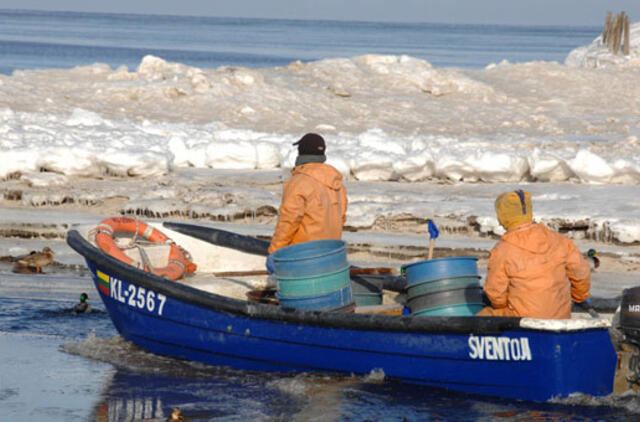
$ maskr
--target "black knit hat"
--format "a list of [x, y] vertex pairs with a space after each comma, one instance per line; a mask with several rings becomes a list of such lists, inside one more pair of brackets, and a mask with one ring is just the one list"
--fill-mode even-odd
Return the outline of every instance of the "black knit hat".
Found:
[[298, 141], [292, 145], [298, 145], [298, 155], [325, 155], [325, 142], [323, 138], [319, 135], [314, 133], [307, 133]]

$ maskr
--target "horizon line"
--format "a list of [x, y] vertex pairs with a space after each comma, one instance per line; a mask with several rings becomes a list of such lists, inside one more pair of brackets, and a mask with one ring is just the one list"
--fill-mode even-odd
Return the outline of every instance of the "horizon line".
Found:
[[156, 13], [128, 12], [98, 11], [64, 10], [38, 9], [10, 8], [4, 8], [0, 7], [0, 12], [34, 12], [38, 13], [75, 14], [115, 15], [132, 16], [152, 16], [173, 17], [196, 18], [233, 19], [242, 20], [267, 21], [308, 22], [328, 22], [374, 24], [422, 25], [454, 25], [484, 27], [483, 26], [519, 28], [521, 27], [538, 28], [559, 28], [566, 27], [591, 29], [599, 27], [603, 25], [587, 24], [568, 24], [564, 25], [556, 24], [509, 24], [499, 23], [437, 22], [391, 20], [387, 21], [350, 19], [334, 19], [286, 18], [243, 16], [219, 15], [203, 14], [205, 15]]

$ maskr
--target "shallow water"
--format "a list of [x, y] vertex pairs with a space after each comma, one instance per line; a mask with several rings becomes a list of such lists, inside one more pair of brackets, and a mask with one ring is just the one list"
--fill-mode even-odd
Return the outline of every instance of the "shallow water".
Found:
[[[290, 374], [241, 371], [176, 360], [151, 354], [123, 340], [116, 332], [87, 276], [74, 272], [38, 275], [14, 275], [4, 269], [0, 276], [0, 408], [7, 420], [52, 421], [87, 420], [123, 421], [164, 420], [176, 406], [192, 421], [299, 420], [337, 421], [500, 420], [507, 421], [530, 420], [629, 420], [630, 416], [640, 414], [639, 398], [636, 394], [599, 398], [577, 396], [554, 403], [533, 403], [486, 398], [381, 380], [379, 374], [361, 377], [326, 374]], [[93, 312], [80, 316], [68, 312], [82, 291], [88, 291]]]

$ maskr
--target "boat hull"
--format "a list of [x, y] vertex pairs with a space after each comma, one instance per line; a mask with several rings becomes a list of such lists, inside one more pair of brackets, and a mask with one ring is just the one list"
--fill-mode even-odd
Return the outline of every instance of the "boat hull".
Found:
[[606, 327], [565, 331], [550, 331], [520, 328], [520, 318], [424, 317], [348, 314], [283, 309], [277, 306], [244, 302], [196, 290], [129, 267], [93, 249], [86, 241], [77, 238], [69, 244], [84, 255], [98, 291], [115, 326], [124, 338], [154, 353], [211, 364], [251, 370], [278, 371], [320, 371], [365, 374], [381, 370], [388, 377], [405, 382], [446, 388], [457, 391], [508, 398], [542, 401], [578, 392], [598, 396], [612, 393], [616, 356]]

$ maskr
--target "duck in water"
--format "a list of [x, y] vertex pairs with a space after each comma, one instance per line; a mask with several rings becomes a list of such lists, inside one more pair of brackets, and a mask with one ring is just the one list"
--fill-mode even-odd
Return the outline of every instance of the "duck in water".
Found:
[[43, 267], [53, 263], [53, 251], [48, 247], [46, 247], [40, 252], [33, 251], [27, 255], [20, 257], [18, 257], [14, 263], [13, 272], [20, 273], [41, 273]]
[[83, 313], [87, 313], [91, 312], [91, 307], [86, 301], [90, 299], [86, 293], [82, 293], [80, 296], [80, 302], [76, 304], [72, 310], [72, 313], [76, 314]]
[[593, 263], [593, 269], [597, 269], [600, 265], [600, 261], [598, 252], [594, 249], [589, 249], [587, 253], [587, 255], [591, 260]]

